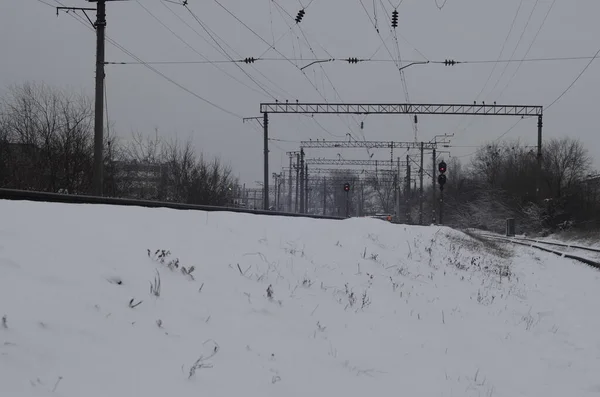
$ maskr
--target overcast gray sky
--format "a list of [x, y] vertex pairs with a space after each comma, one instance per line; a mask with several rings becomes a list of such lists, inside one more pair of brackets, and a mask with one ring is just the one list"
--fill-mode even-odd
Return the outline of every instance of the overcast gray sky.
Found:
[[[259, 116], [259, 103], [278, 100], [366, 102], [407, 102], [400, 75], [392, 59], [398, 59], [398, 49], [403, 62], [429, 60], [488, 61], [529, 58], [584, 57], [589, 59], [503, 63], [467, 63], [451, 67], [437, 64], [417, 65], [405, 69], [404, 77], [411, 103], [471, 103], [475, 100], [505, 104], [549, 105], [569, 86], [598, 50], [600, 4], [598, 0], [446, 0], [421, 0], [310, 0], [188, 0], [188, 8], [168, 1], [152, 0], [109, 1], [107, 36], [146, 62], [220, 61], [250, 57], [276, 59], [257, 62], [253, 65], [229, 63], [184, 63], [151, 65], [158, 71], [198, 95], [236, 115], [219, 110], [139, 64], [107, 65], [108, 112], [118, 135], [129, 140], [132, 130], [152, 134], [156, 127], [164, 137], [192, 138], [196, 147], [207, 156], [221, 156], [248, 185], [262, 178], [262, 133], [254, 123], [244, 123], [239, 117]], [[94, 31], [67, 14], [55, 15], [55, 0], [0, 0], [0, 88], [32, 80], [93, 94], [95, 45]], [[415, 139], [410, 116], [319, 116], [271, 115], [271, 147], [271, 173], [288, 163], [285, 151], [295, 150], [302, 139], [345, 139], [350, 131], [357, 139], [411, 141]], [[544, 113], [544, 138], [571, 136], [581, 139], [600, 166], [600, 139], [597, 133], [600, 61], [595, 61], [562, 99]], [[467, 160], [477, 145], [499, 138], [515, 124], [516, 118], [493, 117], [419, 116], [418, 140], [428, 141], [437, 134], [454, 133], [452, 155]], [[521, 120], [504, 138], [520, 138], [524, 143], [534, 145], [538, 136], [535, 118]], [[367, 158], [365, 150], [309, 150], [307, 157]], [[353, 57], [378, 60], [356, 64], [339, 61], [317, 64], [300, 71], [315, 56], [320, 59]], [[107, 42], [107, 62], [130, 62], [135, 60]], [[391, 32], [389, 15], [396, 6], [399, 12], [398, 43]], [[59, 0], [63, 5], [85, 7], [95, 5], [82, 0]], [[298, 27], [293, 19], [302, 6], [307, 12]], [[388, 150], [377, 150], [373, 158], [390, 159]], [[227, 56], [206, 32], [205, 27], [224, 49]], [[275, 40], [275, 48], [267, 51]]]

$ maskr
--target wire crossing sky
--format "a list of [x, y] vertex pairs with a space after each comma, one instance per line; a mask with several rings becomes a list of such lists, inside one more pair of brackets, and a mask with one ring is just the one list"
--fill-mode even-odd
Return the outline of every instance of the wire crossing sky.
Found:
[[[276, 100], [309, 102], [454, 103], [492, 102], [546, 106], [544, 129], [547, 138], [570, 134], [582, 139], [594, 157], [600, 158], [593, 118], [598, 94], [594, 88], [599, 78], [595, 58], [599, 54], [596, 38], [600, 32], [593, 16], [600, 12], [600, 3], [590, 0], [574, 0], [566, 4], [552, 0], [509, 0], [498, 2], [436, 0], [423, 2], [387, 0], [273, 0], [249, 2], [238, 0], [133, 0], [108, 3], [106, 92], [113, 132], [126, 141], [134, 130], [152, 135], [157, 128], [165, 138], [192, 139], [196, 148], [208, 156], [222, 156], [246, 182], [261, 178], [261, 136], [241, 118], [258, 116], [259, 103]], [[0, 34], [11, 39], [2, 41], [3, 61], [2, 88], [28, 81], [39, 81], [92, 94], [95, 46], [93, 29], [83, 12], [56, 15], [55, 6], [83, 6], [76, 1], [58, 0], [19, 1], [9, 0], [0, 4]], [[398, 140], [429, 140], [436, 135], [454, 132], [452, 154], [468, 160], [473, 147], [500, 139], [519, 139], [527, 145], [535, 142], [535, 123], [527, 119], [517, 122], [491, 118], [419, 117], [417, 124], [412, 117], [339, 115], [330, 117], [301, 115], [282, 118], [274, 116], [271, 121], [272, 143], [271, 152], [273, 172], [286, 163], [285, 151], [297, 150], [297, 141], [309, 139]], [[343, 149], [351, 157], [390, 158], [386, 151]], [[17, 21], [26, 20], [45, 34], [34, 34]], [[396, 29], [391, 25], [394, 10], [399, 17]], [[314, 156], [328, 155], [315, 150]]]

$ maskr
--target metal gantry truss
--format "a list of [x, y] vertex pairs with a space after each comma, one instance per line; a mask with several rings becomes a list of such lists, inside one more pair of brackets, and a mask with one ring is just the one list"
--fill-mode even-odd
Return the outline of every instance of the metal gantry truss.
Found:
[[322, 103], [276, 102], [274, 103], [261, 103], [260, 108], [260, 113], [286, 113], [309, 114], [419, 114], [466, 115], [494, 115], [499, 116], [503, 115], [516, 116], [541, 116], [543, 113], [543, 106], [518, 105], [476, 104], [364, 104]]
[[[309, 168], [310, 175], [319, 174], [333, 174], [337, 172], [341, 172], [348, 173], [348, 175], [361, 175], [394, 174], [398, 173], [396, 169], [387, 169], [373, 170], [357, 169], [339, 168], [341, 169], [333, 168]], [[289, 167], [283, 167], [283, 172], [289, 172]], [[406, 163], [401, 161], [400, 166], [402, 167], [406, 167]], [[295, 170], [295, 166], [291, 169]]]
[[305, 163], [311, 165], [321, 165], [344, 166], [380, 166], [385, 167], [396, 166], [399, 164], [395, 161], [389, 160], [361, 160], [339, 159], [311, 158], [313, 159], [305, 159]]
[[[396, 148], [417, 149], [421, 148], [421, 142], [404, 142], [382, 141], [344, 141], [310, 140], [308, 141], [300, 141], [300, 148], [365, 148], [369, 149], [376, 148]], [[423, 143], [424, 149], [429, 150], [437, 148], [437, 143]]]
[[[269, 176], [268, 169], [268, 132], [269, 114], [355, 114], [359, 115], [378, 114], [396, 115], [403, 114], [424, 115], [448, 115], [491, 116], [537, 117], [537, 179], [536, 177], [538, 200], [541, 186], [543, 106], [521, 105], [505, 105], [478, 103], [468, 104], [446, 104], [440, 103], [436, 104], [382, 103], [319, 103], [281, 102], [277, 101], [273, 103], [260, 103], [260, 111], [263, 115], [264, 139], [264, 186], [265, 208], [268, 209], [268, 180]], [[331, 143], [322, 143], [309, 141], [302, 144], [311, 145], [306, 147], [331, 147]], [[350, 160], [348, 165], [367, 165], [369, 160]], [[340, 147], [360, 147], [358, 143], [343, 143], [339, 141]], [[382, 147], [393, 147], [390, 142], [385, 142]], [[423, 143], [419, 143], [421, 154], [425, 148]], [[388, 165], [393, 166], [393, 157]], [[333, 163], [311, 163], [331, 165]], [[436, 143], [428, 143], [428, 145], [436, 145]], [[431, 149], [438, 148], [432, 146]], [[421, 174], [423, 167], [421, 164]]]

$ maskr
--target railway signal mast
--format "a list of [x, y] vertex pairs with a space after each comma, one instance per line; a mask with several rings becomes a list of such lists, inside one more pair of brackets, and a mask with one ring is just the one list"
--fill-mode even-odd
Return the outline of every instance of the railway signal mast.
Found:
[[443, 194], [444, 186], [447, 181], [447, 178], [445, 174], [447, 170], [447, 166], [445, 162], [441, 161], [438, 165], [439, 176], [438, 177], [438, 182], [440, 189], [440, 196], [439, 219], [439, 223], [443, 225]]

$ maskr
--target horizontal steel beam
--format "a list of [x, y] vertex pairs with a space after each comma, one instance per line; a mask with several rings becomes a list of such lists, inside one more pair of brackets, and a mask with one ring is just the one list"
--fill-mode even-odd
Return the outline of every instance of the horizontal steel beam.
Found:
[[479, 104], [353, 104], [331, 103], [320, 103], [277, 102], [273, 103], [260, 103], [260, 113], [290, 113], [313, 114], [415, 114], [460, 115], [472, 115], [521, 116], [542, 116], [543, 112], [543, 106], [518, 105], [501, 105], [493, 104], [489, 105]]
[[[342, 141], [311, 140], [307, 141], [300, 141], [300, 148], [395, 148], [420, 149], [422, 143], [418, 142], [407, 142], [373, 141]], [[437, 143], [423, 142], [423, 148], [428, 150], [437, 148]]]
[[[315, 158], [311, 159], [305, 159], [305, 163], [311, 165], [327, 165], [348, 166], [352, 165], [359, 166], [383, 166], [381, 167], [397, 166], [397, 161], [385, 160], [356, 160], [334, 159], [320, 159]], [[310, 173], [310, 167], [309, 170]]]
[[[358, 175], [361, 174], [365, 175], [386, 174], [393, 174], [397, 173], [397, 169], [388, 169], [384, 168], [377, 170], [353, 169], [346, 169], [324, 168], [310, 168], [309, 166], [308, 170], [309, 174], [332, 174], [338, 172], [342, 172], [354, 175]], [[284, 167], [283, 172], [289, 172], [289, 167]], [[405, 161], [404, 164], [401, 164], [401, 168], [406, 166]]]

